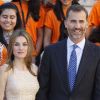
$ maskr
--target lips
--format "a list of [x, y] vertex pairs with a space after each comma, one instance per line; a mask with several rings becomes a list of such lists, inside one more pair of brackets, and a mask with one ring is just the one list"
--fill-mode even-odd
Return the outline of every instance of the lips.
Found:
[[72, 31], [76, 32], [80, 32], [82, 30], [78, 29], [76, 29]]
[[9, 23], [4, 23], [5, 26], [8, 27], [12, 24]]

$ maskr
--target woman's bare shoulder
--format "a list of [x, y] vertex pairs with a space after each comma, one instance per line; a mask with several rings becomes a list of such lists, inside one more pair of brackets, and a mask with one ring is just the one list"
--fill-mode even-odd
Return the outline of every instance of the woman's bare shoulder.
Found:
[[4, 65], [0, 66], [0, 72], [4, 72], [8, 67], [8, 64], [2, 64]]

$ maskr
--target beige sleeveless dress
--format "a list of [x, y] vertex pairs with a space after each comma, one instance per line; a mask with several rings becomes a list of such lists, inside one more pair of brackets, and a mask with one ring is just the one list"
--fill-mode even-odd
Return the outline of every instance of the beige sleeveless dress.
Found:
[[29, 71], [21, 71], [17, 69], [14, 69], [13, 73], [12, 73], [8, 76], [6, 88], [6, 99], [9, 100], [35, 100], [35, 97], [37, 92], [39, 88], [39, 85], [37, 80], [37, 76], [33, 76]]

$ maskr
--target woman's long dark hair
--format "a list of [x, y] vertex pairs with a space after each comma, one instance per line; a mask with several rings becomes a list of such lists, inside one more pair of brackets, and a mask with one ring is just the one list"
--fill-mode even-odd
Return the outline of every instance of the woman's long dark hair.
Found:
[[28, 11], [30, 15], [31, 13], [32, 18], [36, 21], [38, 21], [40, 17], [39, 18], [40, 6], [40, 0], [30, 0], [28, 4]]
[[93, 29], [92, 28], [91, 34], [88, 39], [92, 42], [95, 43], [97, 42], [100, 43], [100, 26], [97, 27]]
[[[30, 14], [32, 16], [33, 20], [38, 21], [40, 17], [39, 18], [40, 6], [40, 0], [31, 0], [26, 2], [28, 2], [28, 11], [27, 18]], [[23, 0], [12, 0], [12, 2], [19, 2], [20, 3], [20, 7], [21, 5]]]
[[[62, 21], [62, 20], [64, 16], [63, 9], [62, 8], [62, 4], [60, 0], [57, 0], [53, 10], [54, 10], [54, 12], [58, 20]], [[74, 4], [79, 4], [78, 1], [80, 0], [73, 0], [72, 2], [72, 6]]]
[[[6, 9], [14, 9], [16, 12], [17, 19], [15, 28], [13, 29], [15, 30], [21, 28], [22, 28], [22, 24], [19, 12], [17, 7], [15, 7], [17, 6], [11, 3], [4, 3], [4, 4], [0, 6], [0, 16], [2, 12]], [[7, 43], [5, 39], [4, 38], [3, 34], [3, 30], [1, 26], [0, 27], [0, 42], [6, 46], [7, 46]]]

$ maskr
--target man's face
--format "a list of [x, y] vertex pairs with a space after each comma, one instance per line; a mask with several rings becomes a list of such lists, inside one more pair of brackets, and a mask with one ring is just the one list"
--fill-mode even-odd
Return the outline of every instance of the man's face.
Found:
[[85, 36], [86, 31], [87, 27], [87, 24], [86, 15], [84, 11], [77, 12], [71, 11], [70, 10], [68, 18], [65, 20], [65, 27], [66, 27], [68, 31], [69, 37], [72, 41], [78, 41], [82, 40]]

